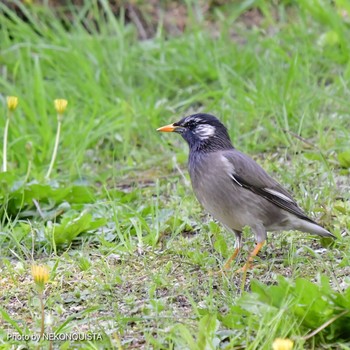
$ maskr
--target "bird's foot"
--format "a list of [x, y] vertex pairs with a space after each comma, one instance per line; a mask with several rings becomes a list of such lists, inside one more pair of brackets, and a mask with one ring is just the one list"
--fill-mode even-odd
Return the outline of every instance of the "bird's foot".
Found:
[[227, 277], [227, 276], [230, 272], [230, 270], [229, 270], [222, 268], [218, 270], [210, 270], [208, 271], [208, 275], [211, 277]]
[[245, 273], [249, 270], [253, 270], [253, 269], [262, 267], [265, 265], [261, 264], [254, 264], [254, 265], [250, 262], [248, 263], [247, 263], [242, 267], [235, 271], [235, 273]]
[[234, 272], [237, 273], [246, 273], [247, 271], [252, 269], [253, 267], [252, 263], [250, 262], [248, 262], [244, 264], [245, 265]]
[[223, 266], [222, 271], [229, 271], [231, 267], [231, 261], [227, 261]]

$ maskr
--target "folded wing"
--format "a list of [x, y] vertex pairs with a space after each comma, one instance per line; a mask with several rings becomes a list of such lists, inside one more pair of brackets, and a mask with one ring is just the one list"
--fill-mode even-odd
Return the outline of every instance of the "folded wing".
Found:
[[242, 187], [264, 198], [279, 207], [293, 214], [302, 219], [317, 224], [307, 216], [297, 204], [290, 194], [276, 181], [270, 176], [252, 159], [246, 155], [236, 150], [233, 151], [225, 152], [224, 157], [229, 161], [232, 166], [231, 171], [229, 175], [234, 183], [234, 184]]

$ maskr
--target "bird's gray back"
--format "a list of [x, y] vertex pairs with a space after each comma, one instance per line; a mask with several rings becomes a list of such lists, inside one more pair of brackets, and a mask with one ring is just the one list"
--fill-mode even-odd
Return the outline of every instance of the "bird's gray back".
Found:
[[226, 160], [223, 152], [202, 153], [191, 154], [189, 161], [189, 171], [194, 192], [198, 200], [209, 213], [215, 218], [232, 229], [240, 231], [243, 227], [247, 225], [253, 228], [258, 225], [262, 225], [266, 228], [275, 229], [280, 229], [280, 224], [288, 218], [285, 212], [267, 200], [236, 184], [230, 177], [230, 172], [234, 171], [234, 165]]

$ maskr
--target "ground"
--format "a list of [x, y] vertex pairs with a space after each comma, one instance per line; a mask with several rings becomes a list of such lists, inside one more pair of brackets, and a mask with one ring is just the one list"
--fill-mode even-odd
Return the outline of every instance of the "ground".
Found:
[[[108, 2], [92, 0], [84, 2], [1, 2], [0, 7], [0, 80], [3, 122], [10, 118], [7, 148], [7, 172], [0, 172], [1, 219], [0, 242], [0, 349], [24, 348], [91, 349], [271, 349], [275, 338], [291, 338], [295, 349], [350, 349], [350, 281], [349, 228], [350, 194], [349, 33], [349, 7], [346, 2], [308, 1], [268, 2], [193, 1], [189, 2]], [[338, 238], [333, 242], [295, 231], [269, 233], [267, 242], [246, 276], [237, 272], [254, 246], [254, 238], [247, 227], [244, 233], [244, 247], [229, 271], [221, 269], [233, 250], [234, 237], [204, 212], [193, 195], [186, 167], [188, 149], [179, 135], [158, 134], [155, 129], [196, 111], [214, 113], [225, 123], [236, 147], [251, 156], [290, 191], [309, 215]], [[31, 268], [32, 264], [47, 265], [50, 277], [44, 288], [45, 333], [61, 334], [63, 338], [54, 341], [28, 339], [41, 333], [40, 288], [34, 283]], [[47, 176], [57, 130], [57, 119], [53, 100], [59, 98], [69, 100], [64, 113], [57, 155], [52, 173]], [[6, 95], [20, 98], [17, 109], [8, 115]], [[78, 333], [85, 337], [81, 342], [67, 338]], [[103, 338], [88, 339], [89, 333]]]

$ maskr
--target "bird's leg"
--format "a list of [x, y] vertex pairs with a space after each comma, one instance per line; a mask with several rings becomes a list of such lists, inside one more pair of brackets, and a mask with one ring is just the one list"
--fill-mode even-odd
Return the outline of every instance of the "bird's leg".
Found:
[[231, 262], [236, 258], [241, 248], [242, 244], [242, 232], [238, 231], [234, 231], [236, 237], [235, 248], [234, 252], [226, 262], [223, 268], [227, 271], [230, 267]]
[[265, 243], [265, 241], [263, 241], [258, 243], [257, 243], [254, 249], [250, 255], [247, 262], [245, 264], [242, 269], [238, 270], [241, 272], [246, 272], [251, 266], [251, 264], [254, 259], [254, 258], [259, 252]]
[[224, 265], [224, 269], [227, 270], [231, 267], [230, 266], [231, 262], [235, 259], [238, 254], [240, 250], [240, 247], [236, 247], [233, 254], [230, 257], [226, 262]]

